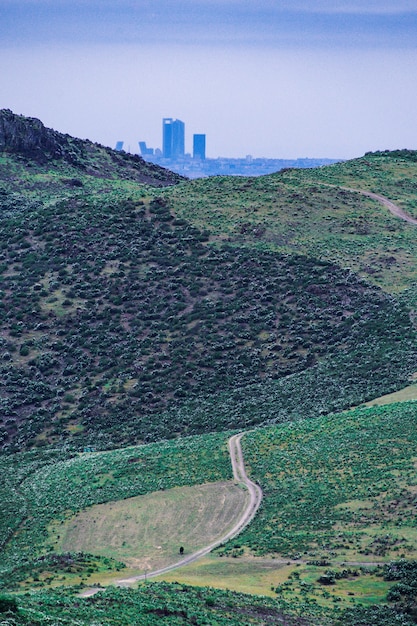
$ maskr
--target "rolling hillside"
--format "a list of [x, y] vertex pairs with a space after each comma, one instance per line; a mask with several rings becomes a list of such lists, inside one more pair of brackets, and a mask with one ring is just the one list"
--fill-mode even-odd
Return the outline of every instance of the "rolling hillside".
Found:
[[[262, 508], [252, 524], [237, 538], [217, 550], [210, 567], [185, 568], [165, 577], [178, 583], [151, 587], [157, 607], [176, 606], [179, 582], [185, 593], [194, 593], [182, 585], [190, 580], [200, 588], [206, 585], [237, 588], [246, 581], [244, 572], [251, 569], [253, 586], [264, 576], [270, 599], [200, 589], [200, 596], [190, 595], [187, 612], [209, 610], [223, 603], [255, 618], [260, 602], [268, 610], [257, 617], [265, 624], [287, 623], [328, 624], [372, 624], [388, 626], [398, 623], [411, 624], [406, 617], [413, 605], [412, 592], [408, 592], [405, 581], [414, 589], [417, 542], [414, 514], [416, 481], [415, 454], [415, 401], [381, 407], [363, 408], [341, 414], [256, 430], [244, 436], [244, 454], [253, 479], [257, 480], [265, 493]], [[98, 595], [96, 599], [73, 599], [63, 586], [113, 583], [136, 572], [132, 560], [135, 548], [125, 553], [138, 494], [148, 494], [142, 502], [153, 512], [152, 501], [161, 508], [161, 498], [175, 494], [177, 523], [181, 526], [182, 510], [193, 510], [193, 498], [200, 502], [198, 492], [187, 491], [189, 502], [180, 503], [175, 487], [200, 484], [230, 478], [231, 469], [225, 446], [227, 435], [223, 433], [65, 458], [65, 453], [41, 451], [2, 456], [2, 475], [9, 478], [1, 500], [8, 505], [2, 536], [7, 530], [9, 538], [3, 547], [1, 572], [2, 590], [33, 590], [30, 601], [17, 597], [24, 616], [26, 607], [46, 611], [48, 615], [66, 615], [63, 605], [87, 622], [112, 592], [115, 604], [124, 616], [120, 603], [143, 604], [143, 587], [126, 597], [121, 590]], [[155, 514], [150, 518], [143, 515], [138, 540], [139, 548], [152, 530], [163, 546], [167, 537], [164, 518]], [[62, 553], [58, 544], [78, 526], [76, 541], [84, 541], [90, 552]], [[119, 510], [117, 541], [110, 541], [100, 511], [107, 502], [107, 513]], [[269, 559], [268, 571], [259, 561], [250, 554], [257, 554]], [[148, 567], [158, 564], [160, 557], [155, 550]], [[193, 533], [183, 526], [185, 546]], [[205, 605], [204, 598], [217, 597], [215, 604]], [[191, 613], [186, 612], [178, 624], [187, 623]], [[143, 573], [143, 563], [137, 565], [136, 573]], [[372, 606], [377, 602], [384, 605], [380, 611]], [[231, 613], [224, 624], [234, 624]], [[278, 574], [286, 564], [286, 576]], [[127, 510], [123, 515], [117, 503]], [[109, 606], [108, 620], [114, 614]]]
[[[321, 626], [409, 626], [416, 621], [415, 442], [416, 402], [367, 407], [358, 405], [403, 388], [416, 378], [417, 226], [391, 214], [383, 202], [362, 192], [384, 196], [415, 220], [417, 216], [417, 152], [370, 153], [359, 159], [315, 170], [289, 170], [256, 179], [218, 177], [190, 182], [135, 157], [46, 129], [40, 121], [3, 110], [0, 114], [0, 492], [0, 621], [5, 624], [185, 624]], [[242, 429], [245, 468], [264, 490], [261, 507], [251, 525], [204, 561], [138, 589], [109, 589], [90, 598], [74, 597], [89, 584], [110, 584], [175, 560], [180, 546], [194, 551], [210, 533], [221, 538], [242, 503], [241, 485], [233, 483], [227, 439]], [[398, 394], [381, 400], [388, 403], [402, 397]]]
[[[228, 199], [245, 212], [250, 196], [289, 177], [303, 188], [307, 174], [294, 172], [254, 180], [226, 179], [186, 182], [162, 193], [145, 184], [137, 172], [146, 166], [141, 160], [48, 131], [31, 120], [18, 119], [12, 139], [4, 132], [1, 175], [1, 308], [2, 439], [7, 450], [71, 440], [79, 448], [87, 444], [99, 448], [295, 418], [346, 408], [403, 386], [415, 369], [415, 338], [407, 309], [390, 295], [335, 262], [346, 262], [341, 252], [341, 259], [325, 260], [315, 239], [313, 252], [290, 245], [279, 251], [260, 235], [261, 247], [246, 241], [247, 228], [241, 228], [243, 240], [227, 237], [227, 225], [237, 221]], [[204, 230], [197, 210], [184, 216], [178, 197], [194, 204], [199, 188], [201, 206], [213, 216]], [[292, 219], [294, 208], [284, 193], [270, 223], [272, 229], [282, 228], [281, 217]], [[213, 188], [225, 217], [215, 236], [210, 233], [218, 211], [207, 198]], [[343, 191], [324, 188], [345, 211]], [[179, 182], [159, 169], [154, 184]], [[305, 229], [312, 225], [309, 206], [304, 211]], [[374, 218], [381, 232], [388, 217]], [[26, 132], [31, 140], [18, 142], [15, 136]], [[414, 229], [396, 219], [397, 229]], [[359, 202], [356, 213], [367, 208]]]
[[288, 169], [275, 174], [257, 178], [229, 177], [196, 180], [167, 191], [165, 195], [176, 214], [209, 231], [213, 240], [220, 242], [226, 240], [238, 247], [245, 246], [322, 258], [350, 268], [372, 283], [391, 293], [399, 293], [414, 286], [417, 279], [415, 227], [395, 217], [377, 201], [360, 194], [357, 190], [369, 191], [385, 196], [412, 216], [417, 217], [417, 151], [404, 151], [372, 153], [354, 160], [314, 169]]

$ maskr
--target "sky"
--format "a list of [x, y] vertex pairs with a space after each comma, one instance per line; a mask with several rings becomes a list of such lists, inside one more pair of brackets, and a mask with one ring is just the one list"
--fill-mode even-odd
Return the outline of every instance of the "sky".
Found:
[[0, 0], [0, 107], [31, 117], [38, 117], [47, 127], [114, 147], [118, 140], [124, 140], [124, 148], [137, 153], [140, 140], [155, 148], [162, 146], [162, 117], [184, 120], [187, 152], [192, 150], [192, 133], [207, 134], [207, 156], [286, 158], [354, 158], [368, 151], [417, 147], [417, 0]]

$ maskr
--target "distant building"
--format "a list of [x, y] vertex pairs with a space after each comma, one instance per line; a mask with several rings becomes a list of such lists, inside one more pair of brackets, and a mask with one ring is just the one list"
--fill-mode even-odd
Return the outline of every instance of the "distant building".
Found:
[[162, 150], [164, 159], [165, 158], [175, 159], [184, 156], [185, 148], [185, 124], [180, 120], [174, 120], [171, 118], [163, 118], [163, 127], [162, 131], [163, 137], [163, 146]]
[[153, 148], [148, 148], [145, 141], [139, 141], [138, 143], [140, 150], [140, 152], [142, 156], [147, 156], [155, 154]]
[[117, 141], [115, 149], [117, 151], [121, 151], [123, 149], [124, 141]]
[[206, 134], [193, 134], [193, 159], [205, 160], [206, 156], [205, 152], [206, 152]]

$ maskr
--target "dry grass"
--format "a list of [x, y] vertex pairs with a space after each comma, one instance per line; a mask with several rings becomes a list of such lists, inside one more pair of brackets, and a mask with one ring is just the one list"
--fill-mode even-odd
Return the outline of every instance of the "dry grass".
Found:
[[403, 402], [413, 400], [417, 400], [417, 383], [412, 385], [408, 386], [403, 389], [393, 393], [382, 396], [371, 401], [365, 404], [365, 406], [379, 406], [399, 402]]
[[179, 560], [179, 547], [184, 546], [184, 555], [192, 553], [221, 537], [241, 515], [246, 504], [247, 493], [231, 482], [220, 482], [191, 487], [183, 487], [94, 506], [84, 510], [69, 519], [63, 524], [53, 524], [50, 529], [52, 542], [56, 551], [81, 551], [111, 557], [123, 562], [131, 568], [137, 569], [140, 573], [160, 568]]
[[197, 586], [208, 586], [220, 589], [227, 589], [239, 592], [276, 597], [275, 588], [287, 580], [289, 574], [296, 569], [296, 565], [272, 559], [244, 557], [230, 558], [210, 555], [192, 564], [164, 575], [155, 579], [170, 582], [177, 581], [181, 583]]

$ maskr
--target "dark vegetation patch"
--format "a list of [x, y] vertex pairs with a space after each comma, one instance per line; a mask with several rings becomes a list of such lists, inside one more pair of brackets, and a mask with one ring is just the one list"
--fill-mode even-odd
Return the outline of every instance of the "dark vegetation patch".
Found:
[[130, 626], [181, 626], [210, 624], [218, 626], [310, 626], [318, 624], [324, 626], [332, 624], [325, 612], [307, 605], [296, 611], [294, 607], [284, 602], [278, 602], [265, 597], [257, 597], [209, 588], [195, 588], [179, 584], [149, 583], [136, 590], [110, 588], [90, 598], [74, 598], [69, 591], [34, 593], [29, 596], [19, 597], [14, 605], [13, 624], [35, 626], [56, 620], [60, 624], [72, 624], [76, 623], [80, 626], [96, 624], [114, 624]]
[[407, 615], [399, 613], [394, 608], [378, 605], [368, 607], [357, 607], [344, 611], [338, 619], [334, 622], [334, 626], [411, 626], [416, 623], [410, 619]]
[[417, 560], [408, 561], [404, 559], [391, 562], [383, 567], [377, 574], [387, 581], [395, 582], [388, 592], [386, 599], [390, 606], [357, 607], [343, 611], [340, 616], [335, 622], [335, 626], [411, 626], [417, 623]]
[[[8, 449], [75, 437], [99, 447], [171, 437], [178, 433], [192, 433], [242, 425], [239, 417], [230, 420], [175, 418], [175, 409], [193, 398], [204, 398], [261, 382], [282, 381], [287, 375], [310, 370], [323, 359], [332, 364], [335, 384], [348, 393], [355, 389], [355, 400], [364, 400], [403, 383], [411, 372], [414, 354], [413, 333], [406, 309], [382, 292], [335, 265], [313, 259], [226, 247], [219, 249], [206, 246], [206, 235], [171, 214], [165, 200], [156, 197], [147, 207], [142, 201], [100, 200], [70, 201], [12, 214], [1, 221], [2, 263], [0, 316], [2, 327], [0, 352], [3, 420], [1, 435]], [[250, 423], [263, 423], [268, 415], [251, 415]], [[341, 395], [339, 388], [335, 397], [332, 393], [324, 410], [333, 408], [332, 401]], [[345, 376], [347, 366], [355, 367], [350, 377]], [[362, 369], [366, 374], [359, 383], [357, 373]]]
[[387, 600], [393, 604], [396, 611], [400, 613], [404, 613], [411, 618], [414, 623], [417, 623], [417, 561], [410, 561], [403, 560], [390, 563], [384, 569], [384, 579], [390, 581], [395, 581], [395, 583], [391, 588], [387, 596]]
[[34, 560], [18, 560], [15, 566], [7, 571], [7, 580], [0, 581], [0, 586], [4, 586], [8, 589], [19, 589], [18, 584], [24, 581], [32, 588], [50, 584], [56, 582], [62, 582], [62, 576], [77, 575], [86, 581], [88, 576], [96, 572], [113, 571], [119, 571], [125, 568], [125, 564], [110, 558], [82, 553], [62, 553], [58, 554], [49, 554], [40, 556]]

